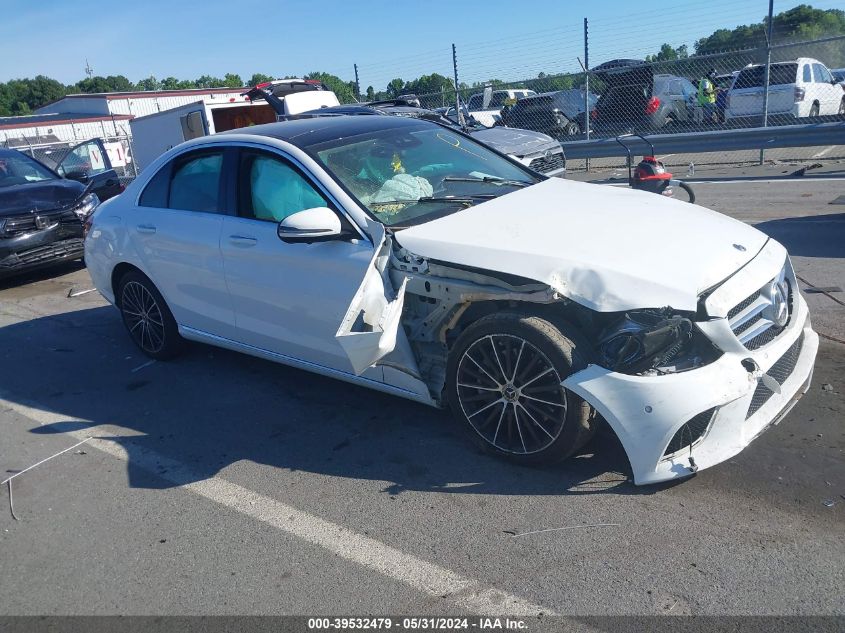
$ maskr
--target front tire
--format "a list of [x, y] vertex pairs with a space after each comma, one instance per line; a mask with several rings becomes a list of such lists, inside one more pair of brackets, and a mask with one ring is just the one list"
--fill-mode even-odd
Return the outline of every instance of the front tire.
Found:
[[809, 117], [812, 118], [818, 117], [820, 113], [820, 109], [819, 104], [815, 103], [811, 106], [811, 108], [809, 113]]
[[118, 287], [118, 304], [124, 324], [130, 337], [146, 356], [158, 360], [168, 360], [179, 354], [184, 349], [184, 339], [179, 335], [176, 321], [162, 296], [155, 286], [146, 276], [136, 271], [130, 271], [121, 278]]
[[482, 318], [467, 328], [455, 343], [447, 364], [447, 395], [454, 417], [462, 423], [474, 442], [484, 451], [524, 465], [549, 464], [569, 457], [589, 440], [593, 432], [594, 411], [586, 402], [559, 384], [569, 375], [586, 367], [589, 354], [581, 336], [571, 326], [554, 324], [544, 318], [518, 313], [499, 313]]

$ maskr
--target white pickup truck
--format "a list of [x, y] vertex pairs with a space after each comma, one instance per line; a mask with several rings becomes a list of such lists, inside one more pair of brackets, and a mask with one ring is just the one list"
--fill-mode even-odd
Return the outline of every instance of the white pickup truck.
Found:
[[478, 93], [471, 96], [468, 103], [468, 110], [476, 121], [488, 127], [492, 127], [496, 121], [496, 117], [500, 115], [502, 108], [506, 105], [515, 103], [519, 98], [537, 95], [535, 91], [523, 88], [495, 90], [488, 86], [483, 93]]
[[166, 151], [187, 140], [233, 129], [274, 122], [279, 119], [274, 108], [266, 102], [266, 98], [274, 99], [279, 109], [286, 115], [292, 115], [323, 107], [338, 106], [339, 102], [335, 93], [314, 82], [299, 80], [282, 80], [262, 84], [261, 89], [262, 98], [257, 100], [252, 96], [259, 87], [244, 93], [245, 100], [226, 103], [209, 103], [200, 101], [131, 120], [133, 155], [137, 169], [141, 170]]

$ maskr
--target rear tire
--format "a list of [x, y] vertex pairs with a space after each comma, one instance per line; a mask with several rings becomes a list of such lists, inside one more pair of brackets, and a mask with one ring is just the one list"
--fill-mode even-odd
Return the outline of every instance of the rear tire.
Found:
[[567, 376], [586, 367], [590, 348], [575, 329], [565, 324], [556, 325], [541, 317], [520, 313], [499, 313], [482, 318], [467, 328], [456, 341], [447, 362], [447, 395], [454, 417], [460, 421], [474, 443], [486, 452], [523, 465], [539, 465], [553, 463], [569, 457], [589, 440], [594, 431], [594, 411], [590, 405], [560, 384]]
[[574, 136], [580, 134], [581, 130], [578, 124], [574, 122], [570, 122], [565, 129], [565, 135], [570, 136]]
[[162, 296], [153, 283], [141, 273], [133, 270], [123, 275], [119, 281], [117, 294], [118, 304], [124, 324], [130, 337], [145, 355], [156, 360], [168, 360], [178, 355], [185, 348], [185, 340], [179, 335], [177, 323]]
[[843, 98], [843, 99], [840, 103], [838, 111], [839, 116], [840, 115], [845, 115], [845, 98]]
[[820, 110], [819, 104], [815, 103], [811, 106], [811, 108], [809, 114], [809, 118], [814, 118], [819, 116]]

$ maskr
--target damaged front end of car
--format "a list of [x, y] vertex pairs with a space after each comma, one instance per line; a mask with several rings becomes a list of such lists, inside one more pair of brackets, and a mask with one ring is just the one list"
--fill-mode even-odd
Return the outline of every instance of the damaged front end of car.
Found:
[[[770, 425], [779, 421], [808, 387], [819, 339], [809, 324], [807, 308], [799, 292], [791, 299], [789, 322], [778, 331], [778, 336], [759, 349], [746, 348], [730, 329], [731, 317], [718, 306], [743, 304], [738, 298], [764, 278], [795, 280], [783, 248], [772, 241], [758, 260], [708, 295], [696, 311], [659, 307], [601, 312], [575, 299], [586, 289], [573, 286], [573, 297], [536, 280], [418, 256], [400, 245], [392, 232], [387, 233], [337, 335], [357, 374], [374, 364], [383, 369], [385, 380], [417, 395], [416, 400], [439, 406], [445, 405], [446, 368], [451, 346], [464, 329], [482, 317], [506, 310], [519, 310], [573, 326], [583, 334], [589, 366], [566, 377], [560, 384], [590, 404], [615, 432], [626, 451], [636, 484], [653, 483], [690, 475], [735, 455]], [[778, 388], [760, 405], [760, 387], [776, 383]]]

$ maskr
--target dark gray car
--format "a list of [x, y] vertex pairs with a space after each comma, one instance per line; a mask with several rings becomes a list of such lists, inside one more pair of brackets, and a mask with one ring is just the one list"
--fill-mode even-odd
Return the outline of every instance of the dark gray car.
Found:
[[687, 78], [666, 74], [654, 74], [652, 65], [640, 60], [623, 59], [606, 62], [592, 70], [606, 86], [591, 116], [591, 125], [597, 132], [644, 131], [659, 129], [685, 122], [691, 121], [696, 97], [696, 87]]

